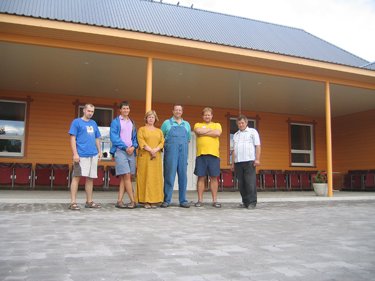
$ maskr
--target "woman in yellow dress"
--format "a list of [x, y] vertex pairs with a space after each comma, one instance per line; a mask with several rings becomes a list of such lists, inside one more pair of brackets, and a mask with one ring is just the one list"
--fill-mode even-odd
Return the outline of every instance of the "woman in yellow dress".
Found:
[[154, 124], [159, 121], [155, 111], [151, 110], [146, 113], [145, 120], [146, 125], [140, 128], [137, 134], [139, 149], [137, 163], [137, 172], [136, 201], [140, 203], [144, 203], [144, 207], [148, 209], [152, 208], [156, 208], [155, 203], [162, 203], [164, 198], [163, 191], [163, 177], [162, 166], [161, 151], [164, 145], [164, 137], [162, 131], [159, 129], [154, 127]]

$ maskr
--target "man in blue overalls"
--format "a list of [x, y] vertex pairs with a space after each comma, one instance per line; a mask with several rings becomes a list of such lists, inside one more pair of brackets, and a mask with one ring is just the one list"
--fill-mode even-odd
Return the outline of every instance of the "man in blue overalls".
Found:
[[179, 193], [179, 203], [181, 207], [187, 208], [191, 207], [186, 199], [187, 175], [187, 168], [188, 146], [191, 139], [191, 128], [189, 123], [181, 118], [183, 111], [183, 106], [180, 104], [175, 104], [172, 111], [174, 116], [170, 119], [165, 120], [161, 127], [163, 133], [165, 138], [164, 151], [164, 201], [161, 206], [165, 208], [169, 206], [171, 202], [176, 171], [178, 175]]

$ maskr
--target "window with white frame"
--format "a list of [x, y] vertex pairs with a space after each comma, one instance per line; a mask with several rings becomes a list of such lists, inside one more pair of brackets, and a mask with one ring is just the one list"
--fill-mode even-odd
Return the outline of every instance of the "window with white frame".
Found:
[[291, 155], [291, 166], [314, 166], [314, 153], [313, 132], [314, 132], [312, 124], [308, 124], [290, 123], [290, 133]]
[[[232, 153], [234, 148], [233, 147], [233, 139], [234, 135], [239, 129], [237, 125], [237, 118], [230, 118], [230, 165], [232, 162]], [[248, 119], [248, 127], [251, 128], [256, 128], [256, 120], [252, 119]]]
[[[113, 118], [113, 109], [109, 108], [97, 107], [95, 107], [94, 114], [91, 119], [95, 121], [97, 123], [101, 136], [99, 139], [102, 152], [102, 160], [111, 160], [112, 158], [109, 152], [111, 147], [110, 134], [110, 125]], [[79, 116], [82, 117], [83, 115], [83, 110], [84, 106], [79, 106]]]
[[26, 113], [26, 102], [10, 101], [4, 100], [0, 100], [0, 156], [20, 156], [20, 157], [24, 156], [25, 135]]

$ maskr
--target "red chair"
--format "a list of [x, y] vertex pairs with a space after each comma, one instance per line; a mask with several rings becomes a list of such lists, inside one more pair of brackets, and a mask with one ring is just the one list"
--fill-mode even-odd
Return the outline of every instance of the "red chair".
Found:
[[286, 175], [282, 173], [279, 173], [275, 174], [275, 183], [276, 189], [282, 189], [287, 190], [288, 188], [288, 183]]
[[107, 166], [107, 187], [112, 186], [119, 186], [121, 181], [121, 177], [119, 176], [117, 177], [115, 173], [115, 166]]
[[288, 188], [287, 181], [288, 183], [286, 175], [282, 173], [282, 170], [271, 170], [271, 172], [274, 176], [274, 182], [275, 190], [281, 189], [282, 190], [287, 190]]
[[301, 190], [301, 188], [299, 176], [298, 173], [301, 171], [289, 170], [285, 170], [285, 172], [284, 172], [287, 176], [288, 177], [289, 189], [292, 190]]
[[99, 165], [98, 167], [97, 178], [96, 177], [93, 181], [93, 185], [96, 186], [103, 186], [101, 187], [106, 188], [106, 173], [103, 165]]
[[262, 191], [263, 189], [262, 190], [262, 185], [261, 178], [259, 174], [257, 174], [256, 177], [256, 183], [257, 191]]
[[52, 164], [39, 164], [37, 163], [35, 167], [34, 172], [33, 187], [35, 188], [38, 184], [38, 186], [43, 185], [48, 185], [51, 189], [52, 187]]
[[[104, 188], [106, 188], [106, 174], [104, 170], [104, 166], [99, 164], [97, 174], [97, 178], [94, 178], [93, 181], [93, 185], [96, 186], [101, 186]], [[85, 185], [86, 179], [86, 177], [81, 177], [79, 182], [79, 186]]]
[[55, 185], [66, 186], [69, 190], [70, 184], [70, 174], [69, 165], [67, 164], [54, 164], [52, 168], [52, 187], [54, 187]]
[[312, 189], [311, 178], [312, 177], [308, 174], [300, 174], [300, 179], [301, 189], [310, 190]]
[[368, 172], [365, 177], [365, 185], [364, 183], [365, 190], [374, 190], [375, 188], [375, 173], [371, 173], [371, 170], [369, 174]]
[[9, 184], [12, 188], [13, 186], [13, 179], [14, 167], [14, 163], [0, 163], [0, 184], [3, 185]]
[[351, 177], [352, 175], [348, 173], [349, 174], [346, 174], [342, 175], [342, 186], [341, 190], [351, 190], [352, 188], [352, 182]]
[[[222, 174], [220, 173], [221, 174], [217, 177], [218, 187], [218, 191], [223, 191], [222, 182]], [[210, 185], [211, 181], [209, 176], [207, 174], [207, 187], [209, 191], [210, 189]]]
[[222, 169], [221, 172], [221, 189], [223, 190], [224, 187], [230, 187], [233, 191], [235, 188], [234, 176], [231, 170], [227, 169]]
[[264, 190], [268, 189], [274, 190], [276, 189], [275, 182], [275, 177], [273, 173], [273, 170], [259, 170], [259, 173], [262, 179], [263, 187]]
[[14, 169], [13, 184], [23, 185], [27, 185], [27, 183], [30, 187], [30, 190], [32, 187], [32, 182], [33, 184], [32, 177], [32, 164], [30, 163], [15, 163]]
[[364, 179], [365, 175], [370, 171], [366, 170], [350, 170], [349, 169], [348, 174], [342, 175], [342, 190], [363, 190], [364, 188]]
[[351, 176], [352, 184], [352, 190], [356, 190], [357, 191], [362, 190], [364, 174], [355, 174]]

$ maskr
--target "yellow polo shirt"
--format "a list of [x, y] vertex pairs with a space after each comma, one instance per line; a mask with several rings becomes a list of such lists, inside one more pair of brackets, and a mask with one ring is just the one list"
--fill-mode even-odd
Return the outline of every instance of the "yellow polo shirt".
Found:
[[[201, 155], [211, 155], [215, 156], [219, 158], [220, 157], [219, 150], [219, 137], [214, 137], [204, 136], [198, 137], [197, 135], [197, 157]], [[207, 128], [215, 130], [218, 129], [222, 132], [222, 128], [220, 124], [218, 123], [211, 122], [208, 126], [206, 123], [197, 123], [193, 126], [195, 131], [195, 128]]]

